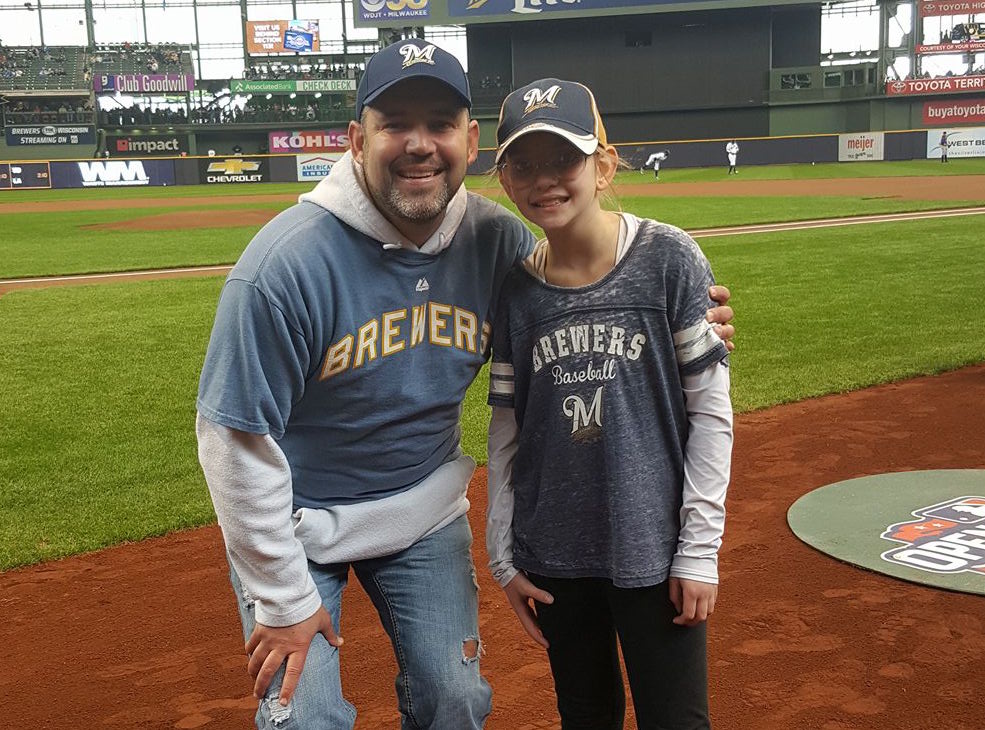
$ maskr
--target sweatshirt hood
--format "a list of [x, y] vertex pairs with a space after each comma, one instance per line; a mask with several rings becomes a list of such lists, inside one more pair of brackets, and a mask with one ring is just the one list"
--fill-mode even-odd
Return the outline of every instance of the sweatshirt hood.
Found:
[[442, 222], [429, 239], [419, 246], [410, 241], [379, 211], [367, 190], [361, 165], [354, 160], [351, 151], [347, 151], [333, 166], [328, 175], [311, 191], [299, 196], [299, 202], [310, 202], [320, 206], [351, 227], [376, 240], [385, 248], [406, 248], [426, 254], [437, 254], [449, 245], [464, 217], [467, 204], [467, 194], [464, 184], [456, 191], [448, 205]]

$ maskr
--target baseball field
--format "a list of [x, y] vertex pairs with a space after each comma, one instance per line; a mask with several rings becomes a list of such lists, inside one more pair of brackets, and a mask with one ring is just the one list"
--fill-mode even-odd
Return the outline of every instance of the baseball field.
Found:
[[[623, 209], [680, 226], [697, 237], [719, 281], [731, 287], [739, 332], [732, 358], [733, 401], [738, 414], [718, 610], [710, 623], [710, 687], [714, 725], [719, 730], [879, 730], [892, 727], [980, 730], [985, 626], [982, 597], [910, 584], [835, 561], [798, 541], [786, 526], [786, 510], [798, 497], [820, 486], [862, 475], [922, 469], [984, 469], [985, 342], [981, 303], [985, 295], [985, 160], [961, 159], [942, 165], [934, 161], [746, 168], [727, 179], [723, 170], [662, 170], [659, 183], [634, 171], [620, 174], [617, 197]], [[220, 538], [196, 456], [193, 429], [197, 381], [224, 272], [256, 231], [308, 185], [0, 192], [0, 626], [0, 693], [20, 725], [50, 728], [247, 728], [254, 706]], [[480, 467], [470, 493], [480, 591], [485, 673], [494, 687], [493, 729], [558, 728], [546, 656], [526, 638], [484, 566], [485, 473]], [[342, 611], [344, 690], [359, 710], [359, 729], [398, 727], [390, 648], [368, 600], [353, 580]], [[485, 374], [471, 388], [462, 423], [465, 449], [484, 462]], [[504, 204], [507, 198], [482, 177], [468, 184]], [[220, 266], [206, 272], [161, 271]]]

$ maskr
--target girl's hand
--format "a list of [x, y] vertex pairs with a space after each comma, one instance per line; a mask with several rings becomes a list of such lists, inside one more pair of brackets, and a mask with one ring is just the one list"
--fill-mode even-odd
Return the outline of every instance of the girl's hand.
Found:
[[718, 585], [679, 578], [671, 577], [669, 581], [670, 599], [679, 615], [672, 620], [674, 624], [685, 626], [694, 626], [706, 620], [714, 611], [718, 590]]
[[503, 588], [512, 607], [528, 635], [544, 648], [548, 648], [549, 644], [541, 631], [533, 608], [530, 604], [531, 599], [546, 604], [553, 604], [553, 597], [548, 593], [538, 588], [523, 574], [519, 573]]

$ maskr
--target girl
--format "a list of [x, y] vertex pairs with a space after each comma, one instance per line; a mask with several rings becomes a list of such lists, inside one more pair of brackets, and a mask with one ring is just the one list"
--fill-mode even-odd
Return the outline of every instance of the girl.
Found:
[[487, 540], [491, 568], [527, 632], [548, 651], [564, 730], [622, 728], [625, 703], [617, 649], [622, 647], [639, 729], [708, 729], [705, 620], [714, 610], [717, 593], [717, 553], [721, 542], [732, 438], [726, 347], [705, 320], [711, 269], [695, 242], [678, 228], [601, 209], [600, 196], [608, 190], [618, 166], [617, 152], [608, 143], [591, 91], [573, 82], [545, 78], [513, 92], [504, 100], [497, 135], [497, 167], [503, 188], [522, 214], [547, 234], [524, 264], [507, 274], [495, 318], [490, 386], [489, 501]]

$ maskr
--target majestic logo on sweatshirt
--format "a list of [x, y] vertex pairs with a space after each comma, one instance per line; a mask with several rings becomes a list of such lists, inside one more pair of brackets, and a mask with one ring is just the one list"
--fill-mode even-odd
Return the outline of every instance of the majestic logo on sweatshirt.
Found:
[[430, 287], [428, 282], [426, 278], [422, 277], [418, 281], [415, 288], [417, 292], [424, 292], [429, 291]]

